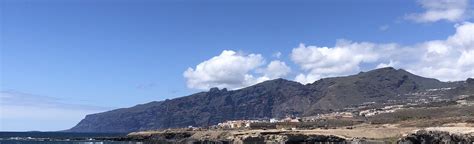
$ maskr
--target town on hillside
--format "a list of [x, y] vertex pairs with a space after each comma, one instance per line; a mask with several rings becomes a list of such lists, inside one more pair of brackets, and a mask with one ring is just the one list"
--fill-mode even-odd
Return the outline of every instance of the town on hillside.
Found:
[[[431, 89], [421, 92], [407, 94], [405, 99], [396, 99], [390, 100], [386, 103], [368, 102], [358, 105], [356, 105], [339, 110], [334, 111], [329, 113], [319, 114], [312, 116], [307, 116], [303, 117], [292, 115], [288, 115], [282, 118], [267, 118], [245, 119], [225, 121], [208, 127], [210, 129], [280, 129], [285, 130], [308, 129], [320, 128], [327, 129], [339, 127], [345, 127], [350, 129], [355, 125], [365, 123], [373, 124], [384, 123], [386, 122], [379, 120], [380, 115], [394, 113], [401, 110], [408, 110], [423, 107], [435, 107], [439, 105], [451, 105], [470, 106], [474, 106], [474, 101], [469, 100], [473, 98], [465, 95], [459, 96], [453, 99], [444, 98], [440, 93], [450, 89], [448, 88], [444, 88], [440, 89]], [[195, 127], [189, 126], [189, 128], [196, 129]]]

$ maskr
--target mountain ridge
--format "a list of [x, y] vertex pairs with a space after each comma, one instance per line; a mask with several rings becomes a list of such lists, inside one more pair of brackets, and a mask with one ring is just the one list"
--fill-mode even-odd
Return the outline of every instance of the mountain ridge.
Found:
[[201, 92], [169, 100], [156, 101], [127, 108], [123, 108], [101, 113], [88, 115], [75, 126], [67, 131], [76, 132], [127, 132], [145, 130], [182, 127], [193, 126], [204, 126], [213, 125], [226, 120], [283, 117], [288, 115], [309, 116], [345, 108], [354, 105], [370, 102], [377, 102], [382, 103], [394, 98], [402, 98], [407, 94], [422, 90], [440, 88], [461, 86], [464, 82], [443, 82], [430, 78], [426, 78], [412, 74], [405, 70], [388, 67], [359, 73], [354, 75], [321, 79], [312, 83], [304, 85], [296, 82], [280, 78], [263, 82], [237, 90], [232, 90], [213, 88], [206, 92]]

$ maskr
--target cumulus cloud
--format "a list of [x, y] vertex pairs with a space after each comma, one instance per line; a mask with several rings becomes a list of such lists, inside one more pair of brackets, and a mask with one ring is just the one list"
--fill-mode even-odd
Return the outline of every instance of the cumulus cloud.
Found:
[[286, 64], [287, 63], [277, 60], [271, 61], [265, 69], [263, 73], [264, 73], [264, 75], [263, 77], [270, 79], [280, 78], [285, 76], [289, 73], [291, 72], [290, 66], [289, 68]]
[[256, 84], [256, 83], [284, 76], [289, 73], [290, 69], [284, 62], [278, 61], [272, 61], [269, 65], [265, 67], [265, 59], [259, 54], [249, 54], [247, 55], [230, 50], [224, 50], [221, 54], [199, 64], [194, 68], [188, 68], [183, 74], [186, 79], [189, 88], [206, 90], [213, 87], [234, 89]]
[[390, 48], [390, 44], [378, 45], [373, 43], [365, 42], [358, 43], [345, 40], [339, 40], [334, 47], [305, 46], [304, 44], [300, 44], [299, 47], [293, 49], [291, 54], [291, 58], [293, 62], [300, 66], [302, 70], [309, 74], [300, 74], [296, 76], [296, 81], [303, 83], [309, 83], [324, 77], [336, 76], [352, 74], [353, 73], [360, 70], [359, 64], [364, 63], [368, 63], [376, 61], [383, 55], [377, 52], [379, 48], [383, 47]]
[[361, 70], [361, 65], [377, 65], [376, 68], [385, 67], [389, 66], [402, 68], [419, 75], [427, 77], [436, 78], [445, 81], [463, 80], [469, 77], [474, 77], [474, 24], [466, 22], [456, 26], [456, 33], [443, 40], [435, 40], [423, 42], [416, 44], [403, 46], [395, 43], [387, 44], [380, 44], [368, 42], [360, 42], [340, 41], [333, 47], [306, 46], [302, 44], [297, 48], [294, 48], [291, 54], [292, 61], [296, 63], [301, 69], [304, 72], [296, 76], [295, 80], [302, 83], [311, 83], [320, 78], [353, 74]]
[[381, 63], [376, 66], [376, 68], [380, 68], [391, 67], [396, 67], [398, 64], [398, 62], [391, 60], [390, 59], [389, 63]]
[[468, 77], [474, 77], [474, 35], [474, 23], [463, 23], [463, 24], [456, 26], [456, 33], [445, 40], [441, 40], [429, 41], [422, 44], [417, 48], [424, 50], [421, 59], [419, 62], [412, 65], [411, 68], [413, 72], [418, 73], [425, 76], [432, 77], [447, 81], [460, 80], [464, 79]]
[[[390, 67], [403, 68], [415, 74], [427, 77], [434, 78], [444, 81], [452, 81], [463, 80], [469, 77], [474, 77], [474, 23], [466, 22], [455, 25], [456, 32], [445, 39], [425, 41], [409, 45], [402, 45], [394, 43], [355, 42], [347, 40], [338, 40], [334, 46], [309, 46], [302, 44], [292, 50], [290, 57], [292, 62], [301, 69], [296, 74], [294, 80], [304, 84], [311, 83], [325, 77], [343, 76], [357, 73], [363, 70], [369, 70], [375, 68]], [[226, 50], [219, 55], [200, 63], [194, 68], [189, 68], [183, 73], [189, 88], [200, 89], [207, 89], [214, 87], [235, 89], [255, 84], [263, 81], [287, 76], [291, 71], [290, 67], [283, 61], [276, 60], [266, 64], [264, 58], [259, 54], [246, 54], [238, 53], [234, 51]]]
[[412, 20], [416, 22], [434, 22], [444, 20], [452, 22], [460, 21], [468, 17], [469, 13], [469, 0], [419, 0], [420, 5], [426, 10], [426, 11], [422, 13], [415, 13], [407, 15], [406, 18]]

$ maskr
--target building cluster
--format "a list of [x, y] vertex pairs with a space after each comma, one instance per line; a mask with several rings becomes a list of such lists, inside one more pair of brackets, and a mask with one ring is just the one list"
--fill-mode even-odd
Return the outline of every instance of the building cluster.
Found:
[[224, 122], [218, 124], [217, 126], [221, 128], [229, 128], [233, 129], [238, 128], [246, 128], [250, 127], [250, 124], [253, 123], [266, 122], [263, 120], [233, 120]]
[[460, 105], [464, 105], [473, 106], [474, 105], [474, 101], [470, 100], [466, 100], [469, 98], [469, 95], [461, 95], [456, 102], [458, 102], [456, 103]]
[[398, 110], [403, 108], [403, 105], [392, 105], [390, 106], [386, 106], [382, 108], [378, 109], [372, 109], [364, 110], [359, 112], [359, 115], [367, 117], [369, 116], [373, 116], [378, 114], [387, 113], [392, 113]]
[[283, 119], [278, 119], [274, 118], [267, 120], [235, 120], [227, 121], [220, 123], [219, 122], [217, 126], [220, 128], [228, 128], [232, 129], [245, 128], [250, 128], [252, 125], [270, 123], [293, 123], [302, 122], [302, 119], [298, 117], [287, 117]]
[[287, 122], [302, 122], [302, 119], [299, 117], [287, 117], [283, 119], [274, 119], [276, 118], [270, 119], [271, 124], [272, 123]]
[[355, 115], [351, 112], [335, 112], [331, 113], [325, 114], [320, 114], [316, 115], [318, 116], [318, 119], [333, 119], [348, 118], [353, 118], [354, 116]]

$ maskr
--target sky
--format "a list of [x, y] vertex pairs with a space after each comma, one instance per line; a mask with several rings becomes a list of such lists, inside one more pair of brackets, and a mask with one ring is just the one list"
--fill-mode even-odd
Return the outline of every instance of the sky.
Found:
[[52, 131], [68, 129], [81, 120], [85, 115], [149, 102], [175, 98], [206, 90], [213, 87], [237, 89], [275, 78], [284, 78], [306, 84], [326, 77], [343, 76], [388, 66], [405, 69], [415, 74], [445, 81], [456, 81], [474, 77], [474, 41], [473, 0], [357, 0], [205, 0], [199, 1], [181, 0], [1, 0], [0, 8], [0, 131]]

